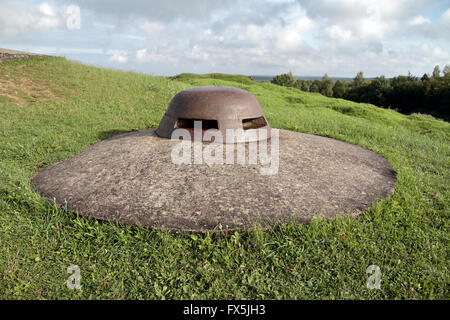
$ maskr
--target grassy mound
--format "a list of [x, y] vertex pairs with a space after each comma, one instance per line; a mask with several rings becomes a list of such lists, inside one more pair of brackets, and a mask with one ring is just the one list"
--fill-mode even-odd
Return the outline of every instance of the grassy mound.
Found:
[[[181, 75], [173, 79], [95, 68], [57, 58], [47, 57], [0, 63], [0, 248], [0, 298], [106, 298], [110, 299], [143, 298], [157, 299], [164, 298], [190, 299], [205, 298], [289, 299], [334, 298], [433, 298], [448, 299], [448, 261], [450, 124], [422, 115], [405, 116], [394, 111], [303, 92], [270, 84], [236, 80], [236, 76], [215, 76]], [[258, 229], [226, 236], [212, 233], [203, 235], [180, 234], [96, 221], [59, 209], [31, 190], [29, 181], [35, 172], [51, 164], [71, 157], [90, 145], [117, 133], [157, 126], [171, 98], [180, 90], [199, 85], [222, 85], [239, 87], [248, 90], [258, 98], [272, 127], [323, 135], [360, 145], [383, 155], [392, 163], [397, 173], [396, 192], [392, 197], [365, 211], [358, 219], [344, 218], [328, 221], [317, 221], [310, 225], [280, 225], [265, 233]], [[69, 290], [66, 285], [67, 269], [72, 264], [81, 268], [81, 290]], [[366, 269], [373, 264], [381, 269], [381, 290], [368, 289]]]
[[189, 81], [195, 79], [213, 79], [229, 81], [236, 82], [242, 84], [253, 84], [254, 81], [247, 76], [241, 75], [234, 75], [218, 73], [202, 74], [183, 73], [169, 78], [172, 80], [187, 81]]

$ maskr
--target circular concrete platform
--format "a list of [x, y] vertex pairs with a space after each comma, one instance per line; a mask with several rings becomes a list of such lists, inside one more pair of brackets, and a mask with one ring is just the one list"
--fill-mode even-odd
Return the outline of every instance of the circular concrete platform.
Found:
[[[383, 157], [362, 147], [323, 137], [281, 130], [279, 132], [279, 160], [278, 173], [271, 175], [262, 175], [260, 169], [269, 165], [248, 164], [248, 159], [242, 164], [172, 164], [171, 152], [180, 142], [158, 137], [153, 129], [119, 135], [90, 146], [72, 158], [53, 165], [36, 175], [31, 181], [32, 185], [38, 192], [70, 210], [99, 219], [173, 230], [204, 231], [215, 229], [222, 230], [245, 230], [256, 224], [267, 227], [278, 222], [287, 223], [294, 221], [307, 224], [316, 216], [330, 218], [345, 214], [357, 214], [378, 200], [393, 192], [395, 181], [395, 173], [390, 163]], [[205, 147], [211, 143], [196, 142]], [[268, 141], [269, 154], [272, 141]]]

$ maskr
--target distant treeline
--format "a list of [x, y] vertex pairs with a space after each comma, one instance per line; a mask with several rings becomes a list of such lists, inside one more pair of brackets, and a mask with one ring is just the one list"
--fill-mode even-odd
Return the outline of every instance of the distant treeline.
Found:
[[[272, 75], [251, 75], [250, 77], [256, 81], [261, 82], [269, 81], [269, 82], [275, 77]], [[295, 75], [293, 76], [299, 80], [314, 80], [318, 79], [319, 80], [323, 78], [320, 76], [313, 76]], [[354, 78], [352, 77], [329, 77], [334, 81], [338, 80], [343, 81], [350, 81]], [[374, 78], [366, 78], [370, 80]]]
[[362, 70], [350, 81], [334, 81], [325, 74], [321, 80], [298, 80], [290, 73], [275, 76], [271, 82], [282, 86], [293, 87], [306, 92], [315, 92], [330, 97], [341, 98], [357, 102], [364, 102], [373, 104], [382, 107], [395, 109], [400, 112], [408, 114], [415, 112], [425, 113], [449, 121], [450, 119], [450, 66], [446, 65], [441, 76], [440, 67], [436, 65], [431, 75], [425, 74], [420, 78], [414, 76], [409, 73], [407, 76], [399, 76], [388, 79], [383, 76], [377, 77], [371, 80], [365, 80]]

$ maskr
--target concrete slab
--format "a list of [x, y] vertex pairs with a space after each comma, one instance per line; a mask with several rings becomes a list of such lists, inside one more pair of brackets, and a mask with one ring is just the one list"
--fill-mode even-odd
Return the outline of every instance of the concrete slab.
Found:
[[[266, 228], [278, 222], [287, 223], [293, 220], [302, 223], [309, 223], [315, 217], [332, 218], [339, 215], [348, 214], [356, 215], [379, 199], [383, 198], [393, 192], [395, 184], [395, 173], [391, 164], [383, 156], [358, 146], [319, 136], [279, 130], [279, 173], [272, 175], [261, 175], [260, 168], [268, 166], [259, 164], [228, 164], [220, 165], [194, 164], [172, 164], [170, 151], [181, 142], [158, 137], [154, 129], [118, 135], [90, 146], [72, 158], [53, 165], [37, 174], [31, 181], [33, 187], [43, 195], [70, 210], [99, 219], [159, 228], [202, 232], [214, 229], [231, 230], [243, 230], [258, 224]], [[210, 144], [203, 141], [204, 148]]]

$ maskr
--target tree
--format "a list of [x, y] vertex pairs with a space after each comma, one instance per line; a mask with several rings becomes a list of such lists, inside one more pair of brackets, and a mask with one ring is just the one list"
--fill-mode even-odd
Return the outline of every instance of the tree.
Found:
[[450, 76], [450, 65], [445, 65], [444, 69], [443, 70], [444, 77], [446, 77]]
[[322, 81], [320, 85], [320, 93], [328, 97], [331, 97], [333, 94], [333, 81], [329, 78], [327, 74], [325, 74], [322, 79]]
[[333, 97], [337, 98], [341, 98], [344, 96], [345, 92], [345, 87], [343, 83], [341, 81], [337, 80], [334, 85], [332, 90], [333, 92]]
[[320, 92], [320, 81], [318, 80], [314, 80], [311, 86], [310, 87], [310, 92]]
[[303, 80], [297, 80], [294, 85], [294, 87], [300, 90], [301, 90], [302, 84], [303, 84]]
[[418, 81], [418, 78], [413, 75], [409, 70], [408, 73], [407, 80], [410, 81]]
[[364, 85], [365, 81], [364, 77], [363, 76], [363, 71], [359, 71], [351, 83], [352, 88], [356, 89], [362, 87]]
[[275, 76], [272, 80], [271, 82], [275, 84], [283, 86], [292, 87], [294, 86], [297, 80], [293, 75], [292, 72], [288, 72], [290, 73]]
[[422, 82], [430, 80], [429, 79], [429, 77], [425, 72], [421, 79]]
[[432, 77], [437, 79], [438, 78], [440, 77], [440, 70], [439, 65], [436, 65], [433, 70]]
[[297, 80], [293, 75], [292, 72], [289, 72], [288, 76], [289, 80], [289, 82], [290, 86], [294, 86]]
[[[388, 80], [383, 76], [378, 77], [371, 81], [371, 82], [367, 87], [365, 101], [380, 106], [386, 106], [387, 97], [390, 93], [390, 84]], [[413, 81], [412, 79], [408, 81]]]
[[310, 91], [310, 86], [308, 82], [306, 81], [302, 81], [301, 88], [299, 88], [303, 91], [308, 92]]
[[[408, 75], [400, 75], [387, 80], [383, 75], [367, 82], [362, 82], [362, 73], [360, 73], [350, 82], [344, 82], [343, 85], [349, 87], [345, 90], [343, 98], [357, 102], [368, 102], [383, 107], [393, 107], [398, 111], [407, 114], [417, 112], [429, 114], [448, 121], [450, 120], [450, 66], [443, 68], [445, 69], [444, 76], [441, 76], [439, 66], [435, 66], [432, 77], [425, 73], [420, 80], [409, 72]], [[333, 88], [333, 93], [335, 97], [339, 97], [340, 85], [337, 80]], [[364, 84], [358, 87], [362, 83]]]

